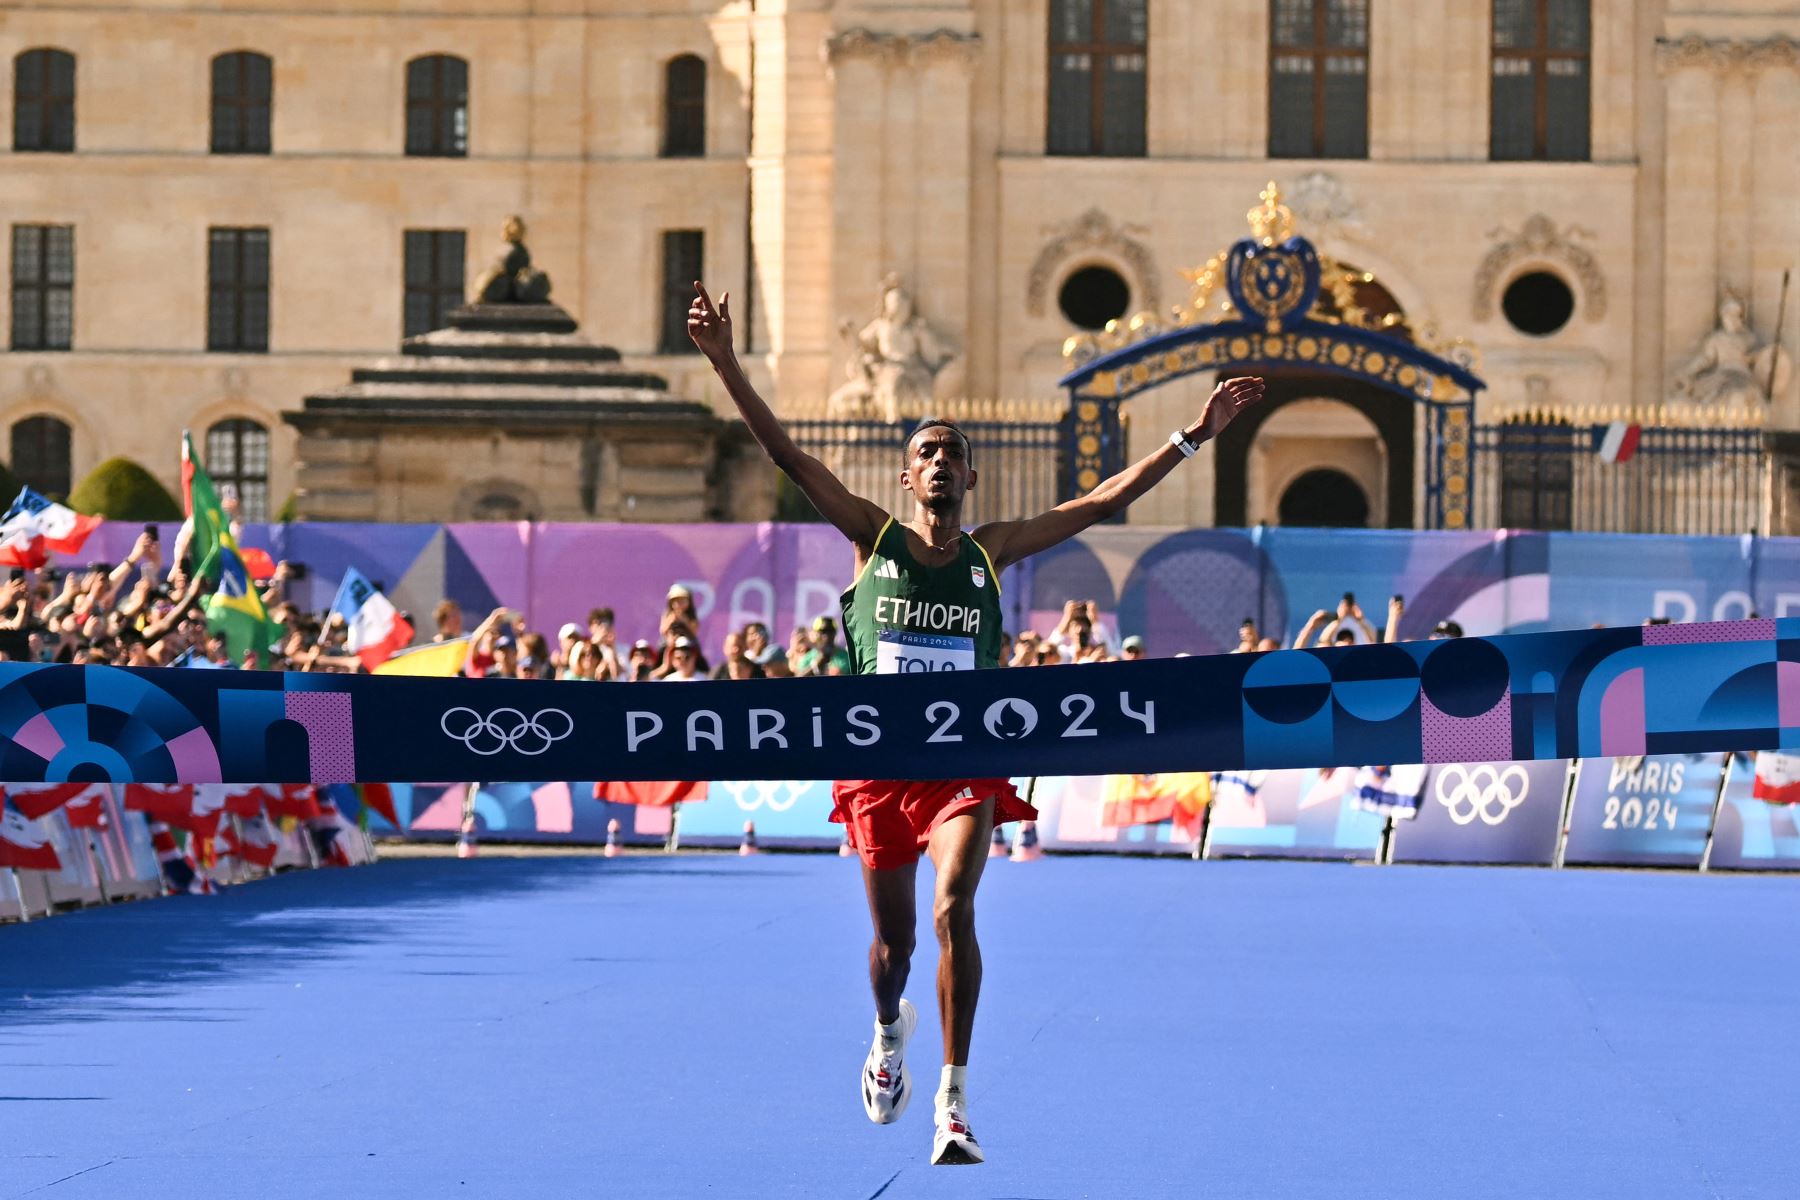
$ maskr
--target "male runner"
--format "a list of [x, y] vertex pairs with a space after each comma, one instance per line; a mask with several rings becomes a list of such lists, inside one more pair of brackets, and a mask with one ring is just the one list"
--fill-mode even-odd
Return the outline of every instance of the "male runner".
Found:
[[[857, 575], [842, 597], [844, 631], [856, 673], [896, 673], [923, 660], [932, 670], [998, 667], [1001, 641], [1000, 574], [1008, 565], [1060, 543], [1130, 505], [1264, 393], [1261, 379], [1239, 378], [1220, 383], [1197, 420], [1149, 455], [1088, 493], [1031, 519], [989, 523], [967, 535], [960, 526], [964, 493], [977, 482], [966, 435], [948, 419], [925, 418], [908, 439], [899, 483], [913, 499], [911, 518], [900, 522], [878, 505], [853, 495], [819, 460], [799, 449], [749, 382], [735, 355], [728, 294], [716, 306], [698, 281], [687, 330], [717, 372], [754, 437], [773, 461], [855, 547]], [[937, 871], [932, 920], [941, 947], [937, 985], [945, 1061], [936, 1098], [932, 1164], [980, 1163], [985, 1157], [969, 1126], [966, 1069], [982, 970], [974, 923], [974, 900], [994, 824], [1037, 816], [1006, 779], [943, 781], [842, 780], [834, 784], [834, 821], [843, 822], [860, 857], [874, 929], [868, 964], [876, 1008], [875, 1035], [862, 1075], [863, 1102], [870, 1119], [883, 1124], [898, 1120], [910, 1101], [913, 1086], [903, 1053], [918, 1020], [913, 1004], [902, 998], [914, 946], [916, 866], [923, 849]]]

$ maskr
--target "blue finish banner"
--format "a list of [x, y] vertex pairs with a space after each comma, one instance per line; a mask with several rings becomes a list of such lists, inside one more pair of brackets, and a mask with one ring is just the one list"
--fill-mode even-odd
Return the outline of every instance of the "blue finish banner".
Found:
[[1578, 766], [1564, 856], [1565, 863], [1591, 865], [1637, 865], [1697, 867], [1704, 850], [1722, 780], [1724, 755], [1715, 753], [1585, 759]]
[[1429, 771], [1417, 817], [1396, 822], [1391, 858], [1395, 862], [1549, 865], [1555, 860], [1570, 762], [1559, 760], [1438, 765]]
[[1708, 752], [1800, 745], [1800, 618], [1653, 626], [1082, 665], [1063, 669], [715, 682], [703, 688], [0, 664], [0, 778], [21, 782], [76, 779], [149, 782], [407, 782], [419, 779], [727, 779], [1000, 777], [1025, 769], [1050, 774], [1249, 770], [1382, 763], [1438, 763]]

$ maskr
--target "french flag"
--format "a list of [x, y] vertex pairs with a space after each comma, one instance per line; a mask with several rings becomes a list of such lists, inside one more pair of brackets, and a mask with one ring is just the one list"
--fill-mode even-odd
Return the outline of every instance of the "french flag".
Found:
[[52, 501], [25, 486], [0, 521], [0, 566], [34, 569], [45, 565], [50, 551], [69, 554], [78, 552], [94, 529], [100, 525], [101, 518], [79, 514], [65, 506]]
[[1622, 464], [1633, 458], [1638, 448], [1642, 427], [1635, 423], [1613, 422], [1607, 425], [1595, 427], [1595, 447], [1597, 456], [1605, 463]]
[[144, 812], [149, 820], [187, 830], [204, 839], [216, 836], [225, 801], [222, 789], [197, 790], [192, 784], [132, 784], [125, 786], [124, 809]]
[[0, 815], [0, 867], [46, 871], [59, 871], [62, 865], [54, 847], [40, 829], [18, 812], [7, 811]]
[[371, 671], [411, 644], [414, 634], [413, 626], [404, 619], [388, 598], [358, 571], [353, 567], [347, 569], [330, 611], [343, 615], [347, 626], [347, 648], [360, 657], [366, 669]]

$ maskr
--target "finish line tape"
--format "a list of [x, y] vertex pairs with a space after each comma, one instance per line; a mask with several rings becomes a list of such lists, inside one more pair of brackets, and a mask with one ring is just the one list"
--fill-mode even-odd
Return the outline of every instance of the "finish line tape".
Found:
[[440, 679], [0, 663], [0, 778], [8, 782], [409, 782], [422, 780], [955, 778], [1519, 760], [1800, 747], [1800, 617], [1703, 624], [1665, 625], [1028, 669], [720, 682], [698, 689], [576, 682]]

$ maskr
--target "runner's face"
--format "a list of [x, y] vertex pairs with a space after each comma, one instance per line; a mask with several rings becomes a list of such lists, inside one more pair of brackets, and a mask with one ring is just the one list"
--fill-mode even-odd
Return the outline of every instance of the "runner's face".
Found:
[[976, 483], [976, 474], [969, 464], [966, 442], [960, 433], [946, 427], [936, 426], [922, 430], [911, 442], [908, 464], [902, 475], [902, 486], [912, 493], [919, 504], [929, 509], [951, 511], [959, 509], [965, 492]]

